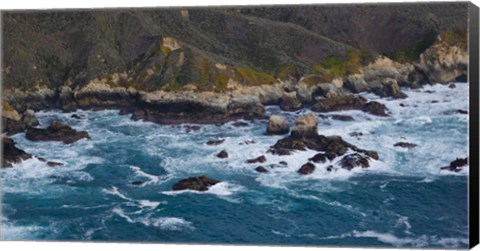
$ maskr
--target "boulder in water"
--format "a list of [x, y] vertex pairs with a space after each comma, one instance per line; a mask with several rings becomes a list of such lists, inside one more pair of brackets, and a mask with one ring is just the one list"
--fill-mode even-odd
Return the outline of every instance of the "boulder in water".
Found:
[[73, 129], [69, 126], [55, 121], [53, 121], [50, 126], [45, 129], [37, 128], [28, 128], [26, 134], [26, 138], [32, 141], [61, 141], [66, 144], [70, 144], [84, 138], [89, 139], [90, 137], [87, 131], [77, 131]]
[[289, 129], [289, 124], [287, 120], [284, 117], [276, 115], [271, 115], [268, 122], [267, 133], [268, 134], [282, 135], [285, 134], [289, 133], [290, 127]]
[[210, 188], [208, 187], [210, 187], [220, 182], [218, 181], [210, 178], [206, 176], [200, 176], [196, 177], [193, 177], [185, 179], [182, 179], [172, 186], [173, 191], [184, 190], [206, 191]]
[[301, 167], [297, 172], [303, 175], [307, 175], [313, 173], [315, 169], [315, 165], [309, 162], [305, 164], [301, 166]]

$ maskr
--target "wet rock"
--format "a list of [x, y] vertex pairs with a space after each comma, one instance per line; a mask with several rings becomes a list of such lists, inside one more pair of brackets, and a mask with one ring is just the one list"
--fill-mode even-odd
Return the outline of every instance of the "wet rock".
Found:
[[305, 137], [318, 135], [317, 129], [318, 123], [315, 115], [311, 114], [300, 117], [300, 118], [297, 119], [295, 123], [295, 127], [292, 129], [291, 134], [292, 137]]
[[352, 132], [348, 134], [350, 135], [349, 136], [358, 138], [364, 135], [363, 134], [362, 132]]
[[61, 141], [66, 144], [70, 144], [75, 142], [83, 138], [90, 139], [88, 132], [84, 131], [77, 131], [73, 129], [69, 126], [55, 121], [53, 121], [50, 126], [45, 129], [37, 128], [28, 128], [26, 134], [26, 138], [32, 141]]
[[223, 150], [216, 155], [218, 158], [228, 158], [229, 155], [228, 154], [225, 150]]
[[450, 165], [445, 167], [441, 167], [441, 170], [446, 170], [456, 172], [458, 172], [462, 170], [462, 166], [463, 167], [468, 165], [468, 157], [466, 158], [458, 158], [450, 163]]
[[172, 186], [173, 191], [184, 190], [208, 191], [209, 187], [219, 183], [219, 181], [210, 178], [206, 176], [200, 176], [196, 177], [193, 177], [181, 180]]
[[370, 89], [368, 86], [368, 85], [362, 76], [358, 74], [354, 74], [356, 75], [352, 75], [348, 76], [344, 83], [344, 87], [351, 91], [353, 93], [357, 93], [369, 91]]
[[273, 134], [280, 135], [289, 133], [290, 127], [289, 129], [289, 124], [288, 122], [284, 117], [276, 115], [271, 115], [268, 122], [267, 133], [268, 134]]
[[266, 162], [266, 157], [263, 155], [262, 155], [258, 157], [253, 159], [248, 159], [246, 162], [250, 164], [255, 163], [262, 163]]
[[399, 85], [398, 85], [396, 80], [391, 78], [387, 78], [383, 80], [381, 84], [376, 86], [372, 88], [372, 92], [381, 97], [392, 97], [396, 99], [403, 99], [407, 97], [407, 95], [401, 91]]
[[265, 173], [269, 171], [262, 166], [259, 166], [255, 168], [255, 172], [256, 171], [260, 173]]
[[303, 175], [307, 175], [313, 173], [315, 169], [315, 165], [309, 162], [310, 163], [307, 163], [301, 166], [301, 167], [297, 172]]
[[211, 140], [206, 143], [207, 145], [214, 146], [222, 144], [225, 140], [226, 139], [222, 139], [218, 140]]
[[13, 164], [18, 163], [24, 160], [31, 158], [32, 156], [33, 155], [29, 154], [22, 150], [17, 148], [14, 141], [10, 138], [5, 136], [2, 136], [3, 151], [2, 162], [2, 168], [8, 167], [12, 167]]
[[47, 165], [50, 167], [64, 166], [64, 164], [59, 162], [49, 161], [48, 160]]
[[343, 115], [333, 114], [334, 115], [329, 115], [330, 118], [334, 120], [344, 121], [346, 122], [350, 121], [354, 121], [354, 118], [351, 116], [347, 115]]
[[84, 117], [80, 115], [76, 114], [72, 114], [71, 117], [71, 118], [78, 119], [83, 119]]
[[388, 116], [387, 112], [387, 108], [382, 104], [375, 101], [373, 101], [366, 103], [361, 109], [362, 111], [378, 116]]
[[344, 156], [338, 163], [341, 167], [345, 169], [350, 170], [356, 167], [359, 167], [366, 168], [370, 166], [368, 157], [358, 153], [355, 153]]
[[142, 181], [135, 181], [131, 182], [131, 185], [136, 186], [140, 186], [144, 184], [144, 182]]
[[393, 145], [396, 147], [399, 147], [404, 148], [411, 149], [417, 146], [416, 144], [407, 142], [399, 142]]
[[449, 84], [448, 87], [448, 88], [452, 89], [456, 88], [456, 85], [452, 83], [453, 84]]
[[238, 121], [236, 123], [235, 121], [232, 125], [236, 127], [245, 127], [249, 126], [249, 123], [248, 122]]
[[365, 98], [361, 97], [357, 97], [350, 95], [348, 96], [343, 96], [331, 98], [327, 98], [321, 99], [313, 105], [312, 110], [318, 112], [327, 112], [349, 110], [361, 110], [368, 113], [379, 116], [387, 116], [387, 110], [385, 106], [375, 101], [368, 102]]
[[307, 160], [312, 161], [316, 163], [325, 163], [327, 160], [328, 159], [326, 154], [324, 153], [319, 153], [314, 156], [311, 158]]
[[297, 96], [296, 92], [285, 92], [280, 100], [280, 104], [279, 105], [282, 110], [289, 111], [296, 111], [302, 108], [303, 106], [301, 102], [297, 97]]
[[332, 165], [330, 165], [326, 167], [326, 169], [329, 173], [330, 172], [334, 170], [334, 166]]

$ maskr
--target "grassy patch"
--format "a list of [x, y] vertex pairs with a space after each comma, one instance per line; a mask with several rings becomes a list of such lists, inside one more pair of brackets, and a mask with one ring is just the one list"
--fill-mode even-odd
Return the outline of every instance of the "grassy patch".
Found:
[[433, 31], [431, 31], [417, 41], [413, 47], [407, 48], [399, 50], [397, 50], [389, 54], [387, 54], [387, 56], [398, 62], [403, 63], [410, 63], [419, 59], [421, 53], [422, 53], [431, 46], [435, 43], [437, 37], [437, 33]]
[[447, 32], [442, 32], [440, 35], [441, 40], [448, 44], [449, 45], [454, 46], [458, 46], [464, 49], [467, 49], [468, 45], [468, 34], [466, 30], [453, 30], [455, 31]]
[[257, 71], [250, 68], [236, 67], [234, 69], [240, 76], [248, 85], [255, 85], [272, 84], [276, 82], [276, 81], [275, 77], [271, 74], [266, 72]]
[[335, 55], [325, 58], [321, 64], [315, 65], [311, 68], [315, 71], [317, 76], [317, 80], [321, 82], [329, 82], [336, 78], [341, 78], [353, 74], [360, 73], [360, 69], [362, 65], [367, 63], [371, 60], [371, 56], [367, 51], [352, 50], [347, 53], [347, 57], [344, 61], [339, 57]]

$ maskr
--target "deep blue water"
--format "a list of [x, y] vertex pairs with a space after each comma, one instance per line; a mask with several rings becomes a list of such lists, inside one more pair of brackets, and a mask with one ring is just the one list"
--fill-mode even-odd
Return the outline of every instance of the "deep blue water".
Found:
[[[336, 112], [354, 117], [355, 121], [347, 122], [319, 119], [319, 134], [342, 136], [347, 141], [362, 148], [379, 151], [380, 158], [368, 169], [328, 173], [322, 167], [333, 163], [319, 164], [313, 175], [301, 176], [295, 171], [315, 152], [298, 152], [291, 156], [272, 156], [265, 151], [283, 136], [264, 136], [267, 121], [256, 121], [244, 127], [235, 127], [232, 122], [224, 125], [204, 125], [197, 131], [191, 131], [185, 126], [168, 126], [132, 120], [128, 115], [118, 115], [118, 111], [76, 111], [86, 119], [71, 119], [72, 112], [46, 111], [37, 113], [42, 126], [46, 126], [53, 118], [67, 123], [78, 130], [87, 130], [93, 138], [68, 145], [57, 142], [29, 142], [23, 133], [12, 136], [20, 149], [49, 160], [65, 163], [64, 167], [52, 168], [36, 159], [27, 160], [13, 168], [1, 170], [3, 197], [1, 238], [17, 240], [82, 240], [198, 243], [271, 244], [294, 245], [336, 246], [434, 247], [465, 248], [468, 242], [467, 200], [468, 168], [457, 174], [439, 170], [456, 158], [468, 156], [468, 116], [449, 112], [456, 109], [468, 110], [468, 84], [457, 84], [456, 90], [438, 85], [419, 90], [404, 90], [410, 97], [404, 100], [377, 100], [387, 105], [392, 114], [385, 119], [354, 111]], [[210, 188], [209, 192], [171, 192], [171, 186], [180, 179], [199, 175], [207, 175], [222, 182]], [[267, 158], [265, 165], [287, 161], [289, 168], [277, 168], [266, 174], [254, 172], [255, 164], [246, 164], [244, 160], [264, 154]], [[296, 114], [281, 112], [275, 107], [269, 107], [267, 112], [286, 116], [292, 122], [302, 113], [310, 113], [307, 109]], [[415, 143], [417, 147], [410, 150], [396, 148], [392, 145], [402, 140]], [[206, 141], [224, 137], [226, 142], [217, 146], [206, 146]], [[224, 148], [229, 154], [229, 159], [220, 159], [214, 156]], [[143, 186], [131, 186], [132, 181], [145, 181]], [[356, 131], [364, 135], [357, 138], [348, 134]], [[368, 99], [378, 99], [375, 95], [365, 94]], [[254, 144], [244, 144], [249, 140], [255, 140]]]

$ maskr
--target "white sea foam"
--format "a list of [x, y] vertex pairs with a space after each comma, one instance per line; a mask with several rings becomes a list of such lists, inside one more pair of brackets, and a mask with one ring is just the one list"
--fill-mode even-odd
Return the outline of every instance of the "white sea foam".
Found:
[[124, 195], [120, 192], [119, 191], [117, 187], [113, 186], [109, 189], [102, 189], [102, 193], [103, 191], [104, 193], [116, 196], [125, 200], [131, 201], [132, 199]]
[[131, 168], [135, 173], [137, 175], [141, 177], [144, 177], [150, 180], [141, 185], [142, 186], [149, 184], [158, 184], [160, 181], [160, 177], [158, 176], [153, 175], [143, 172], [140, 167], [134, 166], [130, 166], [130, 170]]
[[185, 193], [204, 194], [212, 194], [221, 197], [227, 197], [235, 194], [241, 192], [245, 191], [245, 188], [243, 186], [226, 182], [220, 182], [212, 186], [206, 191], [185, 190], [173, 191], [166, 191], [162, 192], [163, 194], [168, 195], [175, 196], [180, 195]]
[[427, 236], [423, 235], [417, 238], [401, 238], [394, 235], [390, 233], [381, 233], [374, 231], [369, 231], [353, 231], [352, 236], [357, 238], [362, 237], [371, 238], [375, 238], [379, 241], [385, 243], [390, 244], [396, 247], [399, 247], [409, 245], [416, 247], [425, 247], [429, 245], [429, 240]]
[[187, 221], [182, 218], [170, 217], [150, 217], [150, 214], [146, 215], [147, 216], [142, 216], [135, 218], [130, 217], [129, 215], [120, 208], [117, 207], [112, 210], [112, 212], [120, 217], [125, 219], [128, 223], [140, 223], [146, 226], [150, 226], [157, 227], [161, 228], [162, 230], [171, 231], [178, 231], [186, 229], [192, 230], [194, 228], [191, 222]]

